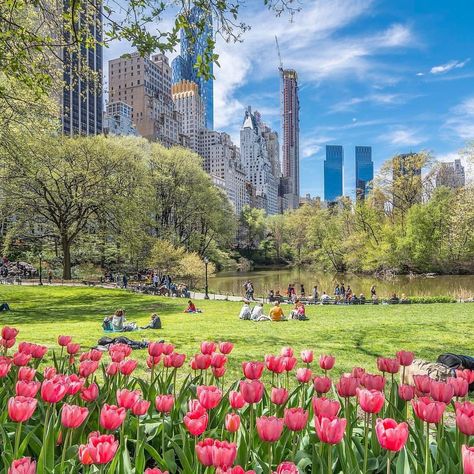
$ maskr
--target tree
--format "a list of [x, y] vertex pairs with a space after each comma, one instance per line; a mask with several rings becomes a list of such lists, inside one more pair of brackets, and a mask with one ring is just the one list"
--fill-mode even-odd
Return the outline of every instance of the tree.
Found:
[[160, 275], [170, 274], [175, 276], [180, 263], [185, 255], [185, 251], [183, 247], [175, 247], [170, 241], [157, 239], [155, 242], [151, 250], [149, 260], [149, 266], [157, 270]]
[[[120, 218], [123, 209], [131, 204], [138, 203], [136, 196], [140, 187], [144, 185], [143, 177], [143, 148], [139, 146], [141, 140], [98, 137], [83, 137], [72, 139], [60, 137], [40, 136], [19, 144], [15, 150], [9, 149], [8, 156], [2, 155], [3, 172], [2, 181], [5, 185], [5, 197], [17, 217], [16, 230], [31, 238], [51, 238], [57, 240], [62, 251], [63, 278], [71, 279], [71, 247], [86, 232], [93, 233], [99, 231], [101, 227], [115, 228], [121, 225]], [[133, 212], [141, 212], [138, 205]]]
[[264, 210], [255, 208], [245, 205], [242, 210], [239, 222], [240, 226], [238, 240], [243, 247], [248, 250], [257, 248], [260, 242], [265, 237], [265, 214]]
[[[190, 252], [183, 255], [174, 272], [177, 278], [181, 278], [187, 283], [190, 288], [195, 288], [199, 281], [204, 281], [205, 277], [205, 264], [202, 258], [195, 252]], [[209, 261], [208, 266], [208, 276], [214, 275], [215, 271], [215, 267], [213, 263]]]

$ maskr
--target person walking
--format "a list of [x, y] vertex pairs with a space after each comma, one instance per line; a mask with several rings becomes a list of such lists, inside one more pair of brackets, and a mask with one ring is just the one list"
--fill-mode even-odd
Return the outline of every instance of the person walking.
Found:
[[122, 280], [123, 284], [123, 288], [126, 289], [127, 289], [128, 283], [128, 278], [126, 274], [124, 274]]
[[372, 285], [370, 289], [371, 296], [372, 298], [376, 296], [376, 289], [375, 285]]

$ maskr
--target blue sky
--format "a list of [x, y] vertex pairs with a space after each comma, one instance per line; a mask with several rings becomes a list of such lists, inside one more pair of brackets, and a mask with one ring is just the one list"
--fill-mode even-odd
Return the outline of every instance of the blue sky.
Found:
[[[474, 34], [472, 27], [474, 0], [300, 0], [302, 9], [290, 22], [288, 16], [277, 18], [265, 9], [262, 0], [247, 0], [247, 7], [242, 10], [242, 19], [253, 27], [244, 35], [242, 43], [226, 43], [218, 39], [221, 68], [215, 68], [215, 129], [230, 132], [237, 144], [245, 107], [249, 105], [261, 112], [264, 120], [276, 130], [280, 129], [278, 60], [274, 37], [278, 34], [284, 66], [296, 69], [299, 74], [301, 112], [300, 116], [301, 192], [322, 196], [324, 149], [325, 144], [341, 144], [345, 151], [345, 195], [354, 194], [354, 145], [372, 145], [376, 171], [386, 159], [399, 152], [430, 150], [440, 160], [452, 160], [474, 136]], [[105, 52], [105, 60], [129, 50], [120, 45], [115, 45]]]

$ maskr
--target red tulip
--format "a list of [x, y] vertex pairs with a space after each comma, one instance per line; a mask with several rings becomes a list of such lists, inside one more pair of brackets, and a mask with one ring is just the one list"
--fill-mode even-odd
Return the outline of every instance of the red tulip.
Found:
[[413, 352], [403, 351], [398, 351], [396, 355], [399, 362], [401, 366], [410, 366], [413, 362], [414, 358], [414, 354]]
[[347, 422], [344, 418], [319, 416], [315, 418], [315, 425], [318, 437], [324, 443], [330, 444], [334, 445], [339, 443], [343, 438]]
[[85, 381], [86, 380], [80, 377], [75, 374], [71, 374], [71, 375], [67, 377], [67, 384], [66, 382], [67, 388], [67, 395], [74, 395], [81, 390], [84, 385]]
[[283, 462], [277, 466], [277, 470], [272, 474], [299, 474], [299, 471], [297, 467], [294, 463], [288, 461], [284, 461], [286, 462]]
[[283, 420], [274, 416], [267, 417], [263, 416], [256, 420], [257, 431], [259, 436], [262, 441], [269, 442], [274, 442], [278, 440], [281, 436], [283, 430], [284, 424]]
[[240, 417], [238, 414], [234, 413], [229, 413], [226, 415], [225, 422], [225, 426], [226, 430], [233, 433], [234, 432], [238, 431], [238, 430], [240, 426]]
[[332, 383], [330, 378], [329, 378], [325, 376], [320, 376], [322, 377], [315, 377], [313, 380], [314, 387], [315, 391], [319, 394], [324, 394], [328, 392], [331, 388]]
[[186, 359], [186, 355], [184, 354], [180, 354], [175, 352], [168, 356], [166, 357], [171, 357], [171, 364], [173, 368], [178, 368], [182, 367]]
[[222, 398], [222, 391], [215, 386], [197, 386], [197, 394], [200, 404], [207, 410], [213, 409], [218, 406]]
[[53, 378], [52, 380], [44, 380], [41, 387], [41, 397], [45, 402], [53, 404], [57, 403], [63, 399], [66, 394], [67, 390], [67, 385], [62, 382], [55, 382]]
[[116, 391], [117, 405], [126, 409], [131, 409], [139, 399], [141, 394], [139, 390], [131, 391], [127, 389], [120, 389]]
[[233, 343], [229, 342], [221, 342], [219, 345], [219, 350], [222, 354], [226, 354], [227, 355], [231, 353], [234, 347]]
[[284, 416], [284, 422], [287, 427], [290, 431], [302, 431], [306, 426], [308, 419], [308, 411], [298, 407], [299, 408], [289, 408], [285, 409]]
[[252, 404], [260, 402], [263, 396], [264, 386], [262, 382], [258, 380], [251, 381], [240, 381], [240, 392], [243, 398], [247, 403]]
[[280, 374], [281, 373], [285, 370], [285, 367], [283, 357], [279, 356], [270, 355], [266, 355], [265, 358], [265, 364], [268, 370], [269, 370], [274, 373]]
[[191, 361], [191, 366], [193, 370], [206, 370], [210, 367], [211, 361], [211, 356], [208, 354], [196, 354]]
[[119, 363], [123, 361], [126, 357], [125, 352], [124, 352], [121, 350], [116, 350], [118, 349], [113, 350], [109, 349], [109, 354], [113, 363]]
[[147, 365], [150, 369], [154, 366], [158, 365], [159, 364], [161, 360], [161, 356], [156, 357], [150, 356], [148, 356], [146, 360]]
[[224, 366], [220, 368], [217, 368], [213, 367], [212, 370], [213, 375], [217, 378], [220, 378], [224, 376], [226, 372], [226, 367]]
[[218, 368], [222, 368], [225, 364], [227, 361], [227, 359], [225, 355], [218, 353], [213, 353], [211, 356], [211, 367]]
[[474, 435], [474, 404], [470, 402], [466, 402], [462, 403], [457, 402], [455, 403], [456, 413], [456, 424], [460, 432], [469, 436]]
[[326, 371], [330, 370], [334, 367], [335, 363], [335, 357], [330, 355], [321, 355], [319, 361], [320, 368]]
[[398, 393], [400, 398], [405, 401], [409, 401], [413, 399], [415, 395], [415, 387], [410, 385], [400, 385], [398, 389]]
[[199, 403], [199, 400], [195, 399], [190, 399], [188, 403], [188, 411], [193, 412], [197, 412], [202, 415], [203, 414], [207, 412], [205, 408]]
[[70, 336], [60, 335], [62, 336], [58, 336], [58, 343], [60, 346], [65, 347], [72, 341], [72, 337]]
[[100, 416], [100, 424], [104, 429], [113, 431], [114, 430], [121, 426], [125, 419], [126, 415], [126, 409], [122, 407], [118, 407], [113, 405], [104, 404], [101, 409]]
[[36, 372], [37, 371], [33, 368], [27, 367], [20, 367], [18, 371], [18, 380], [25, 381], [31, 381], [34, 379]]
[[195, 447], [196, 452], [198, 461], [203, 465], [207, 467], [213, 466], [213, 452], [214, 440], [210, 438], [207, 438], [202, 441], [198, 442]]
[[3, 362], [0, 362], [0, 378], [3, 378], [7, 376], [11, 369], [11, 363], [5, 361], [1, 361]]
[[[360, 379], [362, 379], [365, 374], [366, 374], [366, 370], [364, 368], [358, 367], [354, 367], [351, 372], [351, 376]], [[362, 384], [363, 386], [363, 383]]]
[[356, 392], [359, 385], [359, 379], [349, 376], [342, 376], [336, 386], [337, 391], [340, 396], [346, 398], [352, 397], [356, 395]]
[[450, 403], [454, 395], [454, 388], [450, 384], [443, 382], [436, 381], [432, 380], [430, 387], [430, 394], [433, 400], [441, 402], [448, 404]]
[[312, 374], [311, 370], [308, 368], [298, 368], [296, 372], [296, 377], [299, 383], [307, 383], [311, 380]]
[[20, 367], [25, 366], [28, 364], [32, 357], [30, 354], [28, 354], [21, 352], [16, 352], [13, 356], [13, 364], [16, 366]]
[[414, 410], [417, 417], [424, 421], [428, 423], [434, 423], [436, 424], [440, 422], [446, 406], [446, 404], [442, 402], [433, 401], [428, 397], [422, 397], [411, 401]]
[[89, 411], [86, 407], [82, 407], [73, 405], [64, 404], [61, 411], [61, 422], [64, 427], [74, 429], [79, 427], [84, 422], [88, 415]]
[[379, 413], [383, 406], [385, 401], [385, 397], [383, 393], [379, 391], [375, 390], [361, 389], [357, 388], [357, 394], [361, 408], [364, 412], [369, 413]]
[[80, 349], [80, 344], [78, 344], [70, 342], [66, 347], [68, 355], [74, 355], [78, 353]]
[[8, 471], [8, 474], [36, 474], [36, 462], [32, 461], [30, 457], [24, 457], [13, 461]]
[[4, 347], [6, 349], [12, 348], [15, 344], [16, 343], [16, 339], [12, 339], [8, 340], [2, 338], [1, 340], [0, 338], [0, 346]]
[[301, 352], [301, 358], [303, 363], [309, 364], [313, 362], [314, 358], [313, 351], [311, 350], [305, 350]]
[[140, 399], [133, 405], [133, 406], [131, 410], [134, 415], [137, 416], [141, 416], [145, 415], [148, 411], [150, 406], [150, 402], [146, 400]]
[[297, 359], [294, 357], [283, 357], [283, 362], [284, 370], [287, 372], [289, 372], [293, 370], [297, 363]]
[[158, 342], [153, 342], [148, 345], [148, 351], [149, 355], [153, 357], [157, 357], [161, 356], [164, 352], [163, 351], [164, 347], [162, 346], [165, 344]]
[[400, 363], [398, 359], [384, 358], [378, 358], [377, 360], [377, 364], [378, 368], [381, 372], [394, 374], [398, 372], [400, 368]]
[[386, 383], [386, 378], [381, 375], [374, 375], [366, 373], [362, 376], [361, 381], [361, 385], [363, 385], [366, 389], [370, 390], [374, 390], [383, 391]]
[[249, 361], [251, 362], [243, 362], [242, 364], [242, 368], [244, 376], [248, 379], [253, 380], [260, 379], [264, 370], [265, 366], [263, 362], [253, 361]]
[[173, 408], [175, 400], [174, 399], [173, 395], [158, 395], [155, 399], [155, 407], [158, 412], [163, 413], [170, 413]]
[[2, 328], [1, 335], [4, 340], [14, 340], [20, 331], [15, 328], [14, 328], [6, 326]]
[[160, 469], [156, 468], [147, 468], [144, 472], [144, 474], [169, 474], [169, 471], [161, 471]]
[[425, 375], [414, 375], [413, 379], [417, 393], [422, 394], [429, 394], [431, 389], [431, 383], [432, 379], [429, 376]]
[[128, 357], [132, 352], [132, 348], [128, 345], [123, 343], [116, 343], [109, 346], [109, 354], [112, 352], [122, 352], [124, 356], [124, 357]]
[[246, 471], [240, 466], [233, 466], [235, 467], [223, 468], [217, 468], [215, 472], [215, 474], [255, 474], [257, 473], [253, 470]]
[[135, 360], [130, 359], [128, 360], [123, 360], [123, 361], [119, 363], [119, 369], [122, 375], [128, 376], [136, 369], [138, 362]]
[[48, 349], [46, 346], [34, 344], [32, 347], [31, 352], [32, 357], [36, 359], [42, 359], [46, 353], [47, 353]]
[[117, 451], [119, 442], [115, 440], [114, 435], [101, 435], [97, 432], [89, 434], [89, 439], [87, 445], [79, 445], [78, 455], [80, 462], [85, 465], [98, 464], [106, 464], [113, 459]]
[[314, 412], [315, 416], [322, 416], [332, 418], [337, 417], [341, 407], [339, 401], [335, 400], [328, 399], [324, 397], [313, 397], [312, 402]]
[[91, 402], [95, 401], [98, 397], [99, 393], [99, 389], [96, 383], [92, 383], [87, 387], [82, 387], [81, 389], [81, 393], [80, 395], [81, 399], [87, 402]]
[[467, 380], [460, 378], [448, 377], [447, 381], [453, 388], [455, 397], [464, 397], [468, 394], [469, 386]]
[[376, 432], [377, 438], [381, 447], [389, 451], [396, 452], [400, 451], [405, 445], [408, 438], [408, 427], [407, 423], [403, 422], [399, 424], [394, 420], [389, 418], [384, 419], [378, 419], [376, 425]]
[[119, 369], [119, 364], [115, 362], [112, 362], [107, 366], [106, 371], [107, 376], [114, 376], [118, 373]]
[[34, 344], [29, 342], [24, 341], [20, 343], [18, 347], [18, 352], [29, 355], [31, 355], [34, 347]]
[[288, 390], [282, 387], [281, 388], [273, 387], [272, 386], [271, 394], [270, 398], [272, 403], [276, 405], [284, 405], [288, 399], [289, 395]]
[[31, 418], [36, 408], [37, 404], [37, 400], [33, 398], [20, 396], [9, 398], [7, 406], [8, 414], [11, 420], [15, 422], [25, 422]]
[[46, 367], [43, 372], [43, 374], [44, 378], [49, 380], [56, 376], [56, 369], [53, 367]]
[[15, 387], [16, 395], [19, 396], [27, 397], [31, 398], [35, 398], [41, 386], [41, 383], [36, 381], [25, 381], [19, 380]]
[[216, 468], [226, 468], [234, 464], [237, 453], [236, 443], [231, 443], [224, 441], [215, 440], [214, 445], [212, 449], [212, 454], [213, 466]]
[[202, 413], [201, 411], [197, 410], [193, 411], [187, 413], [183, 420], [185, 426], [189, 432], [193, 436], [199, 436], [206, 430], [208, 423], [208, 416], [207, 412]]
[[458, 369], [457, 371], [456, 369], [456, 377], [465, 379], [468, 383], [470, 386], [473, 382], [474, 384], [474, 371], [467, 369], [462, 370]]
[[201, 351], [201, 353], [206, 355], [210, 355], [214, 352], [215, 352], [217, 346], [215, 342], [203, 341], [205, 342], [202, 342], [200, 347]]
[[469, 447], [465, 445], [462, 446], [463, 470], [463, 474], [474, 474], [474, 447]]
[[229, 394], [229, 399], [230, 405], [234, 410], [243, 408], [244, 407], [246, 403], [240, 392], [235, 391], [231, 391]]
[[79, 366], [79, 372], [80, 376], [86, 378], [97, 370], [99, 365], [97, 361], [87, 360], [82, 362], [81, 362]]

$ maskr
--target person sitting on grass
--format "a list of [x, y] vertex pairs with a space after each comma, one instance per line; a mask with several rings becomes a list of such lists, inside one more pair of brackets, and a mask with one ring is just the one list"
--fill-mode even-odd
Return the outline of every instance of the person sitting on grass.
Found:
[[290, 316], [291, 319], [300, 320], [307, 320], [308, 318], [306, 317], [305, 310], [305, 306], [301, 301], [297, 300], [295, 304], [295, 308], [291, 311]]
[[155, 313], [154, 312], [151, 316], [151, 320], [149, 324], [147, 326], [139, 328], [144, 330], [147, 329], [162, 329], [161, 320], [159, 316]]
[[240, 311], [239, 318], [239, 319], [244, 320], [250, 320], [252, 312], [251, 311], [249, 301], [246, 299], [243, 300], [244, 303]]
[[127, 332], [134, 331], [138, 329], [137, 324], [133, 322], [125, 324], [126, 323], [125, 312], [123, 309], [118, 309], [113, 316], [111, 323], [113, 332]]
[[[323, 304], [327, 304], [330, 300], [330, 297], [324, 290], [321, 296], [321, 301]], [[337, 297], [336, 295], [336, 303], [337, 301], [338, 295]]]
[[0, 305], [0, 312], [6, 311], [10, 311], [11, 310], [8, 304], [8, 303], [5, 302]]
[[188, 301], [188, 306], [184, 311], [184, 313], [194, 314], [203, 312], [201, 310], [197, 308], [191, 300]]
[[259, 321], [264, 316], [263, 313], [263, 303], [257, 303], [253, 309], [252, 310], [250, 318], [253, 321]]
[[270, 319], [275, 322], [284, 321], [286, 320], [282, 309], [280, 306], [280, 302], [276, 301], [274, 306], [270, 311]]

